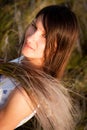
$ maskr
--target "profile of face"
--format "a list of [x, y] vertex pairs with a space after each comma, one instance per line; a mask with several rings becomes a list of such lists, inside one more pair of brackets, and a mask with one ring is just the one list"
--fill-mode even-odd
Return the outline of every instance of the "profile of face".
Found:
[[46, 44], [45, 31], [45, 30], [42, 23], [42, 16], [37, 17], [39, 18], [34, 19], [27, 29], [25, 35], [24, 43], [22, 49], [22, 54], [29, 59], [36, 62], [41, 63], [42, 63], [42, 62], [44, 58], [44, 52]]
[[75, 15], [70, 9], [65, 6], [61, 5], [53, 5], [51, 6], [45, 7], [38, 12], [35, 18], [31, 24], [29, 26], [26, 31], [25, 36], [24, 43], [22, 49], [22, 54], [30, 60], [28, 61], [32, 61], [33, 64], [38, 65], [42, 65], [39, 67], [43, 67], [44, 70], [49, 73], [53, 76], [58, 76], [58, 78], [61, 78], [64, 72], [65, 68], [67, 64], [75, 43], [77, 39], [78, 35], [78, 24], [77, 19]]

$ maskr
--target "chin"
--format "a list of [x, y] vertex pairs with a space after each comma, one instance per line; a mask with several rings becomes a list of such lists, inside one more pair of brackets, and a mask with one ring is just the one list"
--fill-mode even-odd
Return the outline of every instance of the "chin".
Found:
[[27, 50], [26, 49], [22, 49], [21, 53], [23, 54], [21, 55], [27, 56], [28, 54]]

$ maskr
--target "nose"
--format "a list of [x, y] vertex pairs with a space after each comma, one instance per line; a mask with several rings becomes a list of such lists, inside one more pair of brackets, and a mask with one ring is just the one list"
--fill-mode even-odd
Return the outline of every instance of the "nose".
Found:
[[29, 44], [32, 43], [32, 44], [36, 42], [38, 38], [37, 37], [36, 33], [34, 33], [26, 37], [27, 44], [28, 42]]

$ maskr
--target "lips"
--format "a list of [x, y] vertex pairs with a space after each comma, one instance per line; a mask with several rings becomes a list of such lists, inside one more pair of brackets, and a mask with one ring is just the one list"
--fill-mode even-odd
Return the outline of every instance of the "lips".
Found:
[[25, 47], [26, 47], [34, 51], [35, 51], [35, 49], [31, 47], [28, 43], [25, 43]]

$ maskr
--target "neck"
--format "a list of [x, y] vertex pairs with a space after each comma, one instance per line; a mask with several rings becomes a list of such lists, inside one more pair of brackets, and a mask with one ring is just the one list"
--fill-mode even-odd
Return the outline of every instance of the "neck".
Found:
[[29, 65], [29, 62], [36, 67], [41, 69], [43, 66], [42, 60], [40, 59], [38, 59], [34, 58], [36, 59], [32, 59], [30, 58], [24, 57], [24, 60], [23, 58], [22, 63], [27, 65], [28, 63]]

